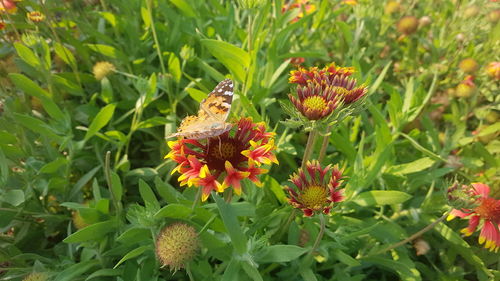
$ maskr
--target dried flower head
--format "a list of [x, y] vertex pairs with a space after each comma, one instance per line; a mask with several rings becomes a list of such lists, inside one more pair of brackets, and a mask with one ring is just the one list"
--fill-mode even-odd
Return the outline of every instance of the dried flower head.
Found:
[[474, 205], [470, 208], [453, 209], [448, 218], [448, 221], [456, 217], [465, 218], [469, 220], [469, 226], [460, 231], [466, 236], [470, 236], [479, 228], [481, 231], [479, 235], [479, 245], [484, 243], [484, 247], [492, 251], [498, 252], [500, 245], [500, 201], [489, 196], [490, 192], [490, 188], [488, 185], [481, 183], [473, 183], [471, 188], [466, 186], [466, 193], [471, 193], [475, 200]]
[[45, 273], [34, 272], [26, 276], [23, 280], [24, 281], [45, 281], [50, 280], [47, 278], [49, 278], [47, 274]]
[[473, 59], [471, 58], [466, 58], [459, 63], [459, 67], [463, 72], [471, 74], [477, 71], [479, 67], [478, 63]]
[[486, 71], [489, 76], [497, 80], [500, 80], [500, 62], [490, 62], [486, 68]]
[[317, 160], [316, 160], [306, 162], [306, 171], [300, 168], [297, 173], [295, 173], [290, 177], [290, 181], [295, 185], [295, 188], [288, 187], [286, 188], [289, 194], [289, 203], [294, 207], [302, 210], [305, 216], [312, 216], [314, 213], [321, 212], [328, 215], [334, 203], [342, 201], [343, 199], [342, 191], [339, 191], [338, 188], [342, 182], [342, 174], [338, 167], [329, 165], [324, 168], [322, 168]]
[[101, 80], [105, 77], [107, 76], [114, 71], [115, 71], [115, 67], [112, 63], [105, 61], [101, 61], [103, 62], [98, 62], [94, 65], [93, 69], [93, 73], [95, 78], [100, 81]]
[[170, 270], [176, 271], [185, 267], [187, 263], [193, 260], [199, 250], [199, 240], [197, 232], [195, 228], [184, 223], [174, 223], [162, 229], [156, 240], [156, 253], [163, 266], [169, 267]]
[[207, 199], [211, 191], [223, 192], [227, 187], [232, 187], [237, 195], [241, 195], [241, 183], [242, 179], [248, 179], [261, 187], [261, 183], [257, 176], [268, 171], [259, 167], [263, 164], [279, 164], [274, 152], [275, 148], [274, 141], [274, 133], [266, 131], [264, 122], [254, 123], [251, 118], [241, 118], [236, 124], [232, 126], [232, 130], [215, 137], [210, 138], [203, 144], [201, 140], [183, 139], [167, 142], [171, 150], [165, 158], [169, 158], [179, 164], [171, 173], [177, 172], [181, 174], [178, 179], [182, 185], [194, 186], [202, 188], [202, 202]]
[[402, 33], [405, 35], [410, 35], [417, 31], [419, 23], [418, 19], [414, 16], [405, 16], [399, 20], [397, 24], [397, 28], [398, 32]]
[[32, 11], [27, 13], [27, 18], [31, 21], [37, 23], [43, 21], [45, 19], [45, 15], [39, 11]]

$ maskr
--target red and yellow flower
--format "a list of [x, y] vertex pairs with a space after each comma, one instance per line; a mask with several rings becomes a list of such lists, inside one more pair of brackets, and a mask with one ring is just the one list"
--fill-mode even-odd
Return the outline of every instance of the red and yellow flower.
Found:
[[461, 230], [464, 235], [469, 236], [473, 234], [477, 229], [481, 229], [479, 236], [479, 245], [484, 243], [484, 247], [492, 251], [498, 252], [500, 245], [500, 201], [489, 196], [490, 192], [490, 188], [488, 185], [481, 183], [473, 183], [472, 188], [467, 189], [474, 201], [474, 205], [470, 208], [453, 209], [448, 218], [450, 220], [456, 217], [465, 218], [469, 220], [469, 226]]
[[486, 71], [489, 76], [497, 80], [500, 80], [500, 62], [490, 62], [486, 68]]
[[302, 210], [305, 216], [311, 216], [315, 213], [322, 212], [325, 214], [329, 214], [334, 203], [342, 201], [344, 198], [341, 190], [337, 190], [342, 182], [342, 174], [338, 167], [329, 165], [324, 168], [321, 167], [319, 162], [315, 160], [306, 162], [306, 172], [301, 168], [290, 177], [290, 181], [295, 185], [295, 188], [287, 187], [286, 189], [289, 194], [289, 203], [294, 207]]
[[221, 135], [207, 139], [205, 144], [199, 140], [183, 139], [167, 142], [171, 150], [165, 158], [169, 158], [178, 164], [171, 173], [179, 172], [179, 184], [202, 188], [202, 201], [206, 201], [211, 191], [222, 192], [228, 187], [232, 187], [237, 196], [241, 194], [241, 180], [248, 179], [258, 186], [262, 185], [257, 176], [269, 171], [259, 167], [263, 164], [279, 164], [274, 152], [275, 148], [274, 141], [274, 133], [266, 132], [266, 128], [263, 122], [254, 123], [251, 118], [242, 118], [233, 126], [233, 130], [226, 132]]
[[337, 67], [334, 63], [321, 69], [316, 67], [304, 68], [300, 67], [290, 73], [289, 83], [298, 84], [297, 89], [297, 97], [291, 94], [288, 96], [291, 102], [301, 114], [310, 120], [319, 120], [328, 116], [338, 107], [340, 103], [348, 105], [358, 100], [367, 93], [366, 85], [356, 86], [357, 82], [354, 78], [350, 77], [355, 71], [353, 67]]
[[32, 11], [27, 13], [27, 18], [32, 22], [38, 23], [39, 22], [43, 22], [41, 21], [45, 20], [45, 16], [42, 12], [38, 11]]
[[10, 0], [0, 0], [0, 12], [6, 12], [10, 14], [14, 14], [17, 10], [17, 8], [16, 1]]
[[288, 11], [296, 9], [300, 9], [300, 10], [299, 14], [290, 22], [296, 22], [303, 17], [304, 17], [304, 11], [306, 15], [310, 14], [316, 10], [316, 6], [315, 5], [310, 3], [310, 1], [306, 0], [295, 0], [289, 2], [282, 7], [282, 13], [284, 13]]

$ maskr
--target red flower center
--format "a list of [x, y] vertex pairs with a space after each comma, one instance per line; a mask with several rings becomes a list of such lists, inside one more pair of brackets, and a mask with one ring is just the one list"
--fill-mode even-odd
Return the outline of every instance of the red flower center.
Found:
[[240, 153], [248, 147], [242, 147], [241, 143], [239, 143], [234, 139], [230, 137], [221, 137], [220, 141], [217, 137], [210, 139], [205, 159], [209, 168], [212, 170], [216, 170], [221, 172], [225, 171], [225, 162], [228, 161], [235, 167], [238, 167], [241, 162], [245, 161], [245, 157]]
[[475, 208], [475, 212], [480, 215], [483, 219], [489, 220], [497, 224], [500, 223], [500, 200], [497, 200], [493, 198], [484, 198], [480, 200], [481, 204], [479, 206]]

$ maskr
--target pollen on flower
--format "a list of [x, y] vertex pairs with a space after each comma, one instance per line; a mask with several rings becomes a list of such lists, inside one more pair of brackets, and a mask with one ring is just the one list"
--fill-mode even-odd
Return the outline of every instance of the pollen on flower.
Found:
[[320, 208], [325, 205], [326, 205], [327, 201], [327, 197], [328, 191], [324, 186], [316, 185], [312, 185], [305, 188], [300, 199], [301, 203], [306, 207], [312, 209], [316, 209]]
[[304, 103], [304, 106], [312, 110], [316, 110], [320, 111], [324, 109], [327, 105], [327, 104], [324, 98], [319, 96], [312, 96], [307, 98], [306, 98], [303, 103]]

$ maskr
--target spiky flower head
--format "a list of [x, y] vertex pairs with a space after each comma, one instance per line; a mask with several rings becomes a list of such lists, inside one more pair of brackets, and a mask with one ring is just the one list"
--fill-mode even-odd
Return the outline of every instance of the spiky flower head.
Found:
[[470, 208], [453, 209], [448, 217], [448, 220], [458, 217], [470, 220], [468, 226], [460, 231], [466, 236], [472, 235], [477, 229], [481, 229], [478, 240], [479, 244], [483, 244], [486, 249], [497, 252], [500, 248], [500, 200], [490, 197], [490, 188], [488, 185], [481, 183], [472, 183], [472, 188], [466, 191], [470, 192], [475, 199], [475, 205]]
[[98, 62], [94, 65], [93, 69], [93, 73], [95, 78], [100, 81], [101, 80], [105, 77], [109, 75], [111, 73], [116, 70], [114, 65], [112, 63], [105, 61], [101, 61], [103, 62]]
[[41, 22], [45, 19], [45, 15], [42, 12], [38, 11], [27, 12], [27, 18], [31, 21], [36, 23]]
[[195, 228], [187, 224], [178, 222], [179, 223], [174, 223], [163, 228], [156, 240], [156, 254], [162, 265], [167, 267], [172, 271], [176, 271], [185, 267], [187, 263], [194, 259], [199, 250], [200, 246], [198, 235]]
[[49, 280], [48, 277], [49, 276], [45, 273], [34, 272], [26, 276], [23, 280], [24, 281], [45, 281]]
[[471, 74], [477, 71], [479, 67], [479, 64], [472, 58], [466, 58], [459, 63], [459, 67], [463, 72]]
[[459, 182], [454, 182], [447, 190], [447, 200], [449, 205], [456, 209], [460, 209], [464, 208], [469, 209], [473, 208], [477, 206], [477, 202], [478, 196], [475, 195], [475, 192], [472, 186], [464, 185], [457, 183]]
[[259, 167], [263, 164], [279, 164], [274, 152], [275, 148], [274, 141], [274, 133], [266, 131], [264, 122], [254, 123], [251, 118], [242, 118], [232, 126], [232, 130], [226, 132], [216, 137], [208, 138], [205, 143], [201, 140], [183, 139], [167, 142], [171, 150], [166, 157], [179, 164], [171, 173], [177, 172], [181, 174], [178, 179], [181, 185], [195, 186], [202, 189], [202, 201], [206, 201], [211, 191], [223, 192], [227, 187], [232, 187], [237, 195], [241, 195], [241, 180], [248, 179], [258, 186], [262, 185], [257, 176], [268, 171]]
[[342, 191], [338, 189], [342, 181], [342, 174], [338, 167], [329, 165], [324, 168], [323, 169], [317, 159], [306, 163], [305, 171], [301, 168], [289, 178], [290, 180], [296, 187], [285, 187], [289, 194], [289, 203], [294, 207], [302, 210], [305, 216], [311, 216], [316, 213], [322, 212], [325, 214], [329, 214], [334, 203], [342, 201], [343, 199]]
[[486, 70], [487, 74], [491, 77], [497, 80], [500, 80], [500, 62], [491, 62], [487, 65]]
[[402, 33], [405, 35], [410, 35], [417, 31], [419, 23], [418, 19], [414, 16], [405, 16], [399, 20], [397, 24], [397, 28], [398, 32]]

